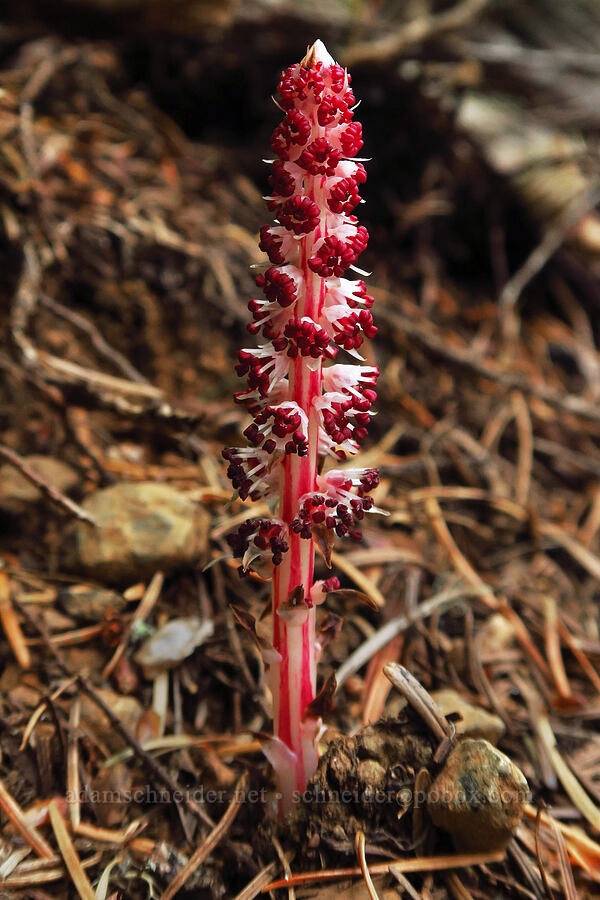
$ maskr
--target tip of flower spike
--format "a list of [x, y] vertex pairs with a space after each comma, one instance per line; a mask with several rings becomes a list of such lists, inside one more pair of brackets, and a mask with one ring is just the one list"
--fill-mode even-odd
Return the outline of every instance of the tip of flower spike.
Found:
[[322, 40], [318, 39], [308, 48], [305, 56], [301, 62], [301, 66], [306, 67], [315, 67], [317, 63], [321, 62], [325, 68], [335, 65], [335, 61], [328, 51]]

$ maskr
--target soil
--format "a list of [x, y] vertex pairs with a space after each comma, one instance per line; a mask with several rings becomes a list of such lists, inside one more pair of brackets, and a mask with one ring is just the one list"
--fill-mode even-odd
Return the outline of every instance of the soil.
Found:
[[[183, 897], [250, 899], [276, 878], [313, 872], [316, 881], [296, 886], [296, 897], [367, 897], [357, 846], [362, 832], [378, 896], [491, 897], [595, 896], [600, 882], [598, 728], [600, 717], [600, 420], [598, 200], [593, 188], [599, 127], [592, 75], [598, 25], [593, 5], [533, 1], [528, 15], [467, 2], [455, 26], [439, 19], [451, 5], [434, 2], [420, 42], [404, 34], [404, 4], [334, 4], [326, 16], [316, 3], [295, 14], [286, 4], [240, 4], [182, 3], [180, 20], [161, 3], [60, 2], [50, 23], [46, 4], [32, 0], [0, 21], [0, 659], [0, 897], [40, 900], [81, 895], [82, 871], [101, 898]], [[336, 544], [333, 565], [344, 588], [319, 613], [330, 639], [320, 664], [319, 687], [391, 620], [404, 616], [397, 630], [344, 677], [326, 721], [319, 768], [294, 818], [282, 825], [273, 816], [274, 779], [259, 744], [272, 725], [264, 667], [253, 637], [240, 628], [230, 606], [244, 609], [269, 634], [269, 585], [257, 577], [240, 580], [224, 537], [247, 506], [232, 500], [220, 449], [238, 443], [245, 413], [233, 403], [235, 353], [250, 340], [245, 329], [254, 284], [248, 267], [262, 260], [256, 237], [265, 221], [266, 155], [278, 112], [269, 99], [281, 68], [301, 56], [318, 23], [321, 35], [352, 67], [370, 161], [360, 217], [372, 235], [364, 256], [379, 332], [366, 357], [381, 368], [377, 406], [363, 460], [382, 471], [375, 502], [391, 515], [367, 524], [362, 545]], [[451, 871], [452, 843], [403, 792], [427, 789], [440, 768], [439, 741], [422, 715], [401, 705], [382, 668], [397, 661], [428, 691], [451, 689], [505, 723], [498, 747], [522, 770], [531, 789], [530, 806], [503, 856]], [[77, 564], [74, 533], [88, 527], [89, 497], [109, 487], [150, 483], [168, 486], [201, 512], [205, 544], [162, 567], [125, 562], [116, 579]], [[141, 669], [135, 658], [150, 635], [174, 619], [213, 626], [165, 671]], [[509, 129], [493, 117], [500, 103], [518, 135], [533, 127], [544, 161], [497, 152]], [[486, 102], [476, 128], [463, 105], [476, 97]], [[388, 872], [391, 859], [419, 864], [419, 871]], [[393, 52], [379, 42], [392, 31], [401, 41]], [[65, 833], [82, 868], [69, 868]], [[70, 478], [59, 487], [56, 461], [67, 466]], [[331, 883], [327, 870], [357, 869]], [[317, 577], [330, 575], [319, 556]]]

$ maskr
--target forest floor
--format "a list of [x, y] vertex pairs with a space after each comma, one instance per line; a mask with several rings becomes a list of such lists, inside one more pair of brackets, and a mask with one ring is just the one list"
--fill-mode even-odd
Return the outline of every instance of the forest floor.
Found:
[[[461, 860], [447, 835], [418, 808], [395, 806], [392, 819], [359, 804], [338, 821], [309, 804], [283, 829], [272, 820], [273, 776], [259, 745], [271, 722], [261, 657], [231, 607], [244, 609], [268, 627], [269, 584], [239, 577], [224, 535], [259, 507], [231, 499], [220, 450], [237, 442], [245, 413], [233, 404], [235, 353], [249, 341], [245, 331], [259, 227], [267, 220], [261, 163], [275, 119], [268, 98], [291, 38], [239, 76], [244, 44], [238, 34], [224, 50], [210, 44], [195, 53], [186, 39], [148, 49], [138, 40], [37, 37], [6, 44], [0, 81], [0, 219], [2, 231], [0, 282], [0, 646], [0, 897], [87, 898], [253, 897], [285, 874], [320, 873], [274, 896], [359, 897], [590, 897], [600, 895], [600, 627], [600, 357], [598, 353], [597, 196], [589, 195], [549, 222], [530, 210], [531, 190], [494, 168], [487, 148], [457, 121], [457, 102], [478, 72], [455, 68], [413, 77], [359, 66], [355, 81], [371, 163], [363, 220], [372, 236], [364, 258], [379, 331], [367, 358], [381, 367], [376, 418], [357, 465], [379, 465], [382, 477], [375, 502], [390, 515], [369, 521], [361, 545], [338, 544], [332, 563], [348, 591], [332, 598], [320, 621], [325, 644], [319, 684], [333, 671], [340, 684], [321, 749], [352, 747], [353, 766], [374, 734], [369, 760], [384, 766], [411, 740], [406, 784], [434, 767], [431, 734], [382, 673], [385, 663], [400, 663], [429, 694], [450, 688], [463, 698], [463, 725], [474, 715], [471, 735], [489, 737], [526, 776], [530, 793], [521, 823], [506, 850], [491, 846]], [[93, 536], [105, 489], [131, 530]], [[558, 161], [566, 180], [576, 163]], [[133, 557], [142, 534], [144, 554]]]

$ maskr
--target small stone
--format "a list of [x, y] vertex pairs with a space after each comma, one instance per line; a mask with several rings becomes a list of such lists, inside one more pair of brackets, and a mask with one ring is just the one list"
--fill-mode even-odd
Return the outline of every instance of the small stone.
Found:
[[93, 622], [100, 623], [112, 616], [117, 616], [125, 610], [126, 602], [122, 595], [112, 590], [108, 589], [91, 587], [86, 585], [75, 585], [59, 591], [58, 601], [63, 611], [77, 621], [85, 623]]
[[76, 547], [78, 562], [83, 569], [96, 577], [115, 583], [150, 577], [158, 570], [169, 572], [182, 566], [205, 562], [208, 550], [209, 515], [206, 510], [170, 486], [146, 482], [116, 485], [96, 492], [85, 499], [82, 506], [99, 524], [96, 528], [84, 523], [78, 523], [76, 531]]
[[427, 809], [434, 824], [450, 834], [458, 851], [469, 852], [491, 852], [504, 849], [514, 834], [522, 817], [524, 804], [528, 801], [530, 795], [526, 779], [518, 767], [506, 756], [486, 741], [466, 738], [458, 743], [449, 755], [443, 768], [431, 785], [427, 797]]
[[[42, 492], [11, 464], [5, 463], [0, 468], [0, 509], [14, 515], [20, 515], [32, 506], [40, 502], [43, 496]], [[68, 465], [60, 460], [46, 456], [34, 454], [25, 457], [25, 462], [51, 486], [63, 493], [67, 493], [77, 485], [79, 478], [77, 472]]]
[[[81, 718], [84, 729], [87, 724], [91, 731], [112, 752], [118, 752], [127, 746], [123, 738], [116, 730], [108, 718], [94, 701], [86, 695], [82, 695], [81, 702]], [[98, 689], [97, 694], [128, 729], [135, 735], [138, 724], [143, 714], [143, 708], [136, 698], [129, 696], [123, 696], [109, 689]]]
[[213, 634], [214, 626], [211, 620], [202, 621], [197, 617], [171, 619], [159, 628], [149, 639], [145, 641], [135, 656], [135, 661], [144, 669], [146, 677], [151, 678], [159, 672], [173, 668], [194, 652], [196, 648]]
[[452, 689], [444, 689], [432, 693], [431, 695], [445, 716], [458, 712], [462, 716], [462, 720], [455, 722], [457, 735], [462, 738], [469, 738], [486, 740], [495, 746], [503, 735], [505, 731], [504, 723], [500, 717], [475, 706], [467, 701], [456, 691]]

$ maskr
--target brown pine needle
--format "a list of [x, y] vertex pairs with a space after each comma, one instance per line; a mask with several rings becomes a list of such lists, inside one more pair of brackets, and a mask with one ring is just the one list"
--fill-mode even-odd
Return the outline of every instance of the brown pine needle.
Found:
[[247, 776], [245, 773], [235, 785], [233, 798], [227, 810], [221, 819], [191, 856], [188, 861], [172, 880], [160, 897], [160, 900], [172, 900], [193, 873], [216, 847], [227, 832], [238, 814], [247, 782]]
[[548, 811], [538, 812], [532, 805], [526, 804], [524, 808], [525, 816], [530, 819], [537, 819], [538, 814], [541, 824], [552, 830], [554, 823], [565, 839], [571, 862], [575, 863], [596, 881], [600, 881], [600, 845], [587, 836], [581, 829], [555, 820]]
[[565, 841], [554, 819], [551, 819], [551, 826], [558, 853], [559, 866], [566, 900], [577, 900], [578, 897], [572, 870]]
[[[502, 861], [504, 857], [504, 851], [497, 851], [493, 853], [480, 853], [411, 858], [400, 858], [370, 865], [370, 874], [386, 874], [391, 866], [401, 873], [414, 872], [430, 872], [463, 867], [488, 864]], [[295, 886], [309, 884], [334, 881], [341, 878], [362, 877], [362, 871], [359, 867], [330, 870], [324, 870], [317, 872], [310, 872], [294, 875], [289, 879], [283, 878], [265, 885], [262, 889], [262, 893], [281, 888], [286, 888], [291, 885]]]
[[372, 659], [367, 670], [365, 690], [365, 698], [363, 707], [362, 720], [363, 725], [375, 722], [382, 716], [391, 686], [383, 671], [383, 666], [388, 663], [397, 662], [400, 658], [404, 640], [403, 635], [396, 635], [387, 645], [379, 650]]
[[514, 626], [516, 637], [525, 651], [547, 679], [550, 680], [552, 677], [549, 667], [541, 654], [538, 650], [525, 624], [516, 611], [505, 602], [500, 610], [501, 614]]
[[[65, 646], [75, 646], [79, 644], [85, 643], [99, 637], [102, 633], [105, 627], [105, 623], [101, 623], [94, 625], [86, 626], [79, 629], [74, 629], [67, 632], [51, 635], [48, 640], [54, 647]], [[32, 638], [27, 641], [28, 647], [35, 647], [43, 645], [43, 641], [38, 638]]]
[[104, 843], [111, 843], [121, 846], [126, 845], [127, 849], [142, 856], [150, 856], [156, 848], [157, 844], [152, 839], [133, 836], [141, 830], [139, 822], [133, 822], [124, 830], [116, 830], [95, 826], [88, 823], [81, 823], [73, 828], [73, 832], [80, 836]]
[[573, 636], [563, 622], [559, 622], [558, 628], [561, 636], [577, 660], [581, 668], [590, 681], [594, 686], [597, 692], [600, 693], [600, 676], [585, 654], [578, 645]]
[[458, 875], [454, 872], [451, 872], [445, 875], [445, 883], [452, 896], [457, 900], [474, 900], [473, 896], [469, 890], [464, 885]]
[[511, 405], [515, 415], [518, 438], [518, 450], [516, 476], [514, 493], [516, 502], [523, 506], [527, 504], [530, 486], [533, 460], [533, 435], [531, 419], [528, 404], [521, 392], [514, 392], [511, 396]]
[[408, 879], [400, 872], [394, 866], [390, 865], [389, 870], [390, 873], [401, 887], [404, 892], [413, 900], [421, 900], [421, 895], [417, 893], [417, 892]]
[[0, 779], [0, 808], [27, 843], [39, 857], [47, 859], [55, 858], [55, 853], [35, 827], [27, 823], [23, 811], [6, 789], [4, 784]]
[[575, 538], [559, 526], [552, 522], [540, 522], [538, 530], [541, 535], [561, 547], [592, 576], [597, 579], [600, 579], [600, 558], [589, 550]]
[[[2, 887], [8, 890], [23, 888], [30, 889], [35, 885], [49, 883], [65, 879], [65, 869], [60, 857], [55, 856], [51, 859], [43, 861], [51, 866], [33, 868], [25, 861], [9, 876], [2, 880]], [[102, 860], [102, 853], [98, 852], [80, 862], [84, 870], [96, 865]]]
[[95, 900], [95, 893], [80, 861], [70, 836], [65, 822], [56, 803], [52, 801], [49, 806], [49, 812], [50, 820], [56, 841], [68, 872], [81, 900]]
[[539, 738], [566, 793], [584, 818], [598, 831], [600, 831], [600, 810], [593, 802], [563, 758], [558, 749], [555, 737], [548, 719], [546, 715], [540, 715], [534, 724]]
[[131, 633], [136, 623], [145, 621], [160, 596], [164, 579], [162, 572], [157, 571], [151, 580], [144, 594], [140, 603], [123, 633], [120, 641], [111, 658], [104, 668], [102, 674], [103, 679], [108, 679], [116, 667], [127, 647]]
[[560, 644], [560, 639], [558, 627], [558, 611], [556, 599], [547, 595], [543, 597], [545, 617], [545, 634], [546, 654], [558, 694], [563, 698], [570, 698], [572, 693], [563, 662]]
[[363, 573], [345, 556], [334, 551], [331, 553], [331, 561], [334, 567], [338, 569], [348, 576], [360, 590], [361, 590], [375, 603], [378, 608], [383, 608], [386, 602], [384, 597], [373, 581]]
[[[288, 857], [285, 853], [279, 841], [274, 834], [272, 837], [272, 842], [286, 878], [291, 878], [291, 871]], [[288, 896], [288, 900], [296, 900], [296, 894], [294, 889], [291, 885], [287, 890]]]
[[541, 809], [538, 809], [537, 812], [535, 824], [535, 850], [538, 866], [544, 887], [548, 900], [554, 900], [553, 894], [549, 883], [549, 879], [548, 875], [542, 854], [542, 847], [540, 837], [541, 813]]
[[371, 900], [379, 900], [379, 897], [372, 881], [366, 858], [366, 841], [364, 831], [358, 830], [355, 836], [355, 850], [365, 884], [367, 888]]
[[[23, 737], [19, 749], [21, 752], [25, 749], [38, 721], [48, 707], [46, 702], [42, 702], [35, 709], [30, 718], [24, 731]], [[73, 676], [67, 680], [50, 695], [51, 702], [59, 698], [62, 693], [73, 685], [77, 680], [77, 676]]]
[[80, 823], [80, 793], [79, 758], [78, 733], [80, 718], [80, 698], [76, 695], [70, 708], [67, 759], [67, 801], [71, 826], [75, 831]]
[[[406, 496], [408, 503], [426, 501], [432, 498], [436, 500], [456, 500], [479, 501], [489, 504], [520, 522], [528, 522], [531, 516], [525, 508], [513, 501], [503, 497], [499, 497], [483, 489], [459, 486], [455, 487], [433, 485], [426, 488], [420, 488], [409, 492]], [[540, 520], [536, 522], [536, 531], [540, 536], [561, 547], [589, 573], [596, 578], [600, 578], [600, 559], [578, 540], [553, 522]], [[465, 560], [470, 569], [470, 564]]]
[[21, 668], [28, 669], [31, 665], [31, 656], [10, 598], [10, 583], [6, 572], [0, 572], [0, 622], [15, 657]]
[[275, 860], [260, 871], [242, 890], [233, 900], [253, 900], [260, 893], [262, 888], [268, 883], [277, 868], [277, 863]]
[[579, 540], [584, 546], [589, 547], [596, 533], [600, 527], [600, 487], [596, 487], [593, 493], [589, 511], [583, 523], [579, 529], [577, 535]]
[[498, 610], [499, 603], [492, 591], [478, 574], [457, 546], [444, 518], [439, 503], [435, 497], [431, 496], [425, 498], [424, 506], [434, 532], [438, 540], [446, 551], [456, 571], [471, 585], [482, 589], [482, 598], [485, 604], [492, 610]]

